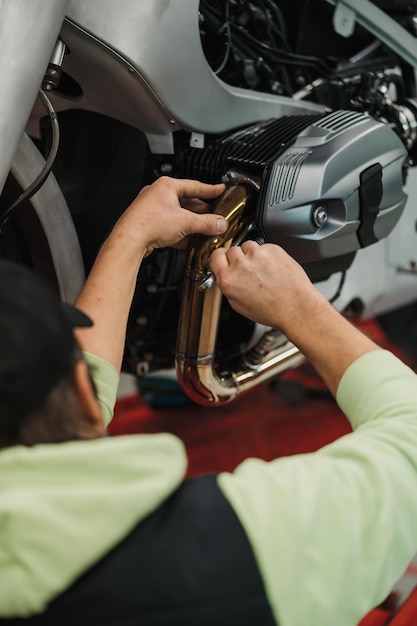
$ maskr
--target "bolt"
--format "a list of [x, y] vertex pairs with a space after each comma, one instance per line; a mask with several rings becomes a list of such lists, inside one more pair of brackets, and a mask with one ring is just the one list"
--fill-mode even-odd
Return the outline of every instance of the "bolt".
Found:
[[237, 176], [235, 172], [230, 170], [231, 171], [227, 171], [222, 177], [222, 182], [226, 184], [235, 184], [237, 180]]
[[213, 274], [210, 274], [208, 277], [203, 279], [199, 285], [198, 288], [200, 292], [203, 292], [211, 288], [215, 283], [215, 278]]
[[166, 174], [164, 175], [171, 174], [173, 170], [173, 166], [171, 163], [167, 162], [160, 164], [160, 168], [161, 174]]
[[283, 88], [280, 82], [278, 81], [272, 81], [270, 84], [270, 89], [272, 93], [277, 94], [283, 94]]
[[136, 365], [136, 376], [141, 377], [149, 373], [149, 364], [145, 361], [141, 361], [143, 362], [138, 362]]
[[328, 216], [326, 210], [322, 207], [317, 207], [313, 212], [312, 216], [313, 222], [317, 227], [321, 227], [327, 220]]

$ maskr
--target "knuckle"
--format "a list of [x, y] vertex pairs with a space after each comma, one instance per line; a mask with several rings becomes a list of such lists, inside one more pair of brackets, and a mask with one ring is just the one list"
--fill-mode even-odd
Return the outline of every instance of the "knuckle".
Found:
[[216, 273], [216, 279], [221, 288], [225, 290], [225, 291], [229, 291], [231, 287], [232, 284], [230, 278], [230, 274], [226, 269], [222, 268]]
[[171, 186], [173, 181], [172, 180], [171, 178], [165, 175], [161, 176], [157, 179], [156, 184], [158, 184], [158, 186], [163, 186], [161, 187], [167, 186]]

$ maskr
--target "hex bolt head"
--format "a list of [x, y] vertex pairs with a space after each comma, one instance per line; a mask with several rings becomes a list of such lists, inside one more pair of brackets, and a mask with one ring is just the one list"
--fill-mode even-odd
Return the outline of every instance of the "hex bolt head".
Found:
[[318, 207], [313, 211], [312, 215], [313, 223], [318, 227], [320, 227], [327, 221], [328, 217], [327, 211], [322, 207]]

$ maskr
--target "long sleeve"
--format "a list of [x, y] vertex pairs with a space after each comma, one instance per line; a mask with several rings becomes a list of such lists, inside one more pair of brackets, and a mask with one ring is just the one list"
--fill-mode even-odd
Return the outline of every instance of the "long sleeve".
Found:
[[362, 356], [347, 369], [338, 387], [337, 400], [355, 431], [314, 453], [281, 458], [269, 463], [253, 459], [246, 460], [234, 473], [219, 475], [219, 485], [234, 508], [251, 541], [272, 609], [279, 626], [355, 626], [364, 614], [384, 599], [417, 551], [417, 376], [389, 352], [377, 349]]
[[105, 425], [107, 426], [113, 417], [113, 413], [116, 400], [118, 386], [120, 378], [119, 374], [113, 365], [105, 360], [91, 353], [84, 352], [84, 356], [90, 368], [91, 372], [96, 388], [98, 398], [102, 412]]

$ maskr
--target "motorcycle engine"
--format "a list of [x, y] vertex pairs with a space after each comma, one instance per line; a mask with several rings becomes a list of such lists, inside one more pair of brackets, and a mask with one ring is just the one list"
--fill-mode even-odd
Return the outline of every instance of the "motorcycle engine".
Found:
[[339, 110], [326, 115], [289, 116], [262, 122], [217, 139], [202, 149], [189, 148], [182, 162], [182, 175], [216, 183], [229, 170], [239, 171], [260, 181], [260, 190], [256, 210], [258, 235], [266, 241], [279, 244], [303, 265], [313, 281], [323, 280], [336, 271], [343, 271], [350, 265], [357, 250], [377, 242], [388, 235], [400, 218], [407, 197], [404, 191], [404, 165], [407, 154], [404, 144], [388, 125], [377, 121], [368, 114], [351, 111]]

